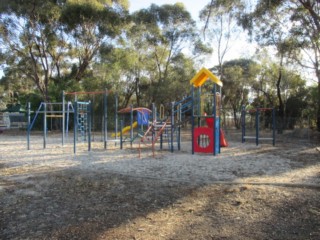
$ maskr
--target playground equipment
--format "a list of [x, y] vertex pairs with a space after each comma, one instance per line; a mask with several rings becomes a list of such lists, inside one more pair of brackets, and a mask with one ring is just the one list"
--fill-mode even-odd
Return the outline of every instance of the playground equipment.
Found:
[[[223, 130], [220, 127], [220, 133], [219, 131], [220, 137], [220, 147], [228, 147], [228, 143], [226, 139], [225, 140], [225, 135]], [[206, 118], [206, 122], [208, 127], [212, 129], [213, 129], [214, 123], [214, 118]]]
[[[139, 138], [139, 154], [144, 146], [152, 148], [153, 156], [155, 153], [155, 145], [159, 141], [162, 150], [166, 140], [168, 144], [168, 148], [172, 153], [175, 149], [180, 150], [181, 146], [181, 127], [185, 120], [182, 116], [191, 111], [192, 135], [192, 153], [197, 152], [212, 153], [215, 155], [220, 153], [220, 147], [229, 145], [225, 139], [223, 132], [220, 128], [220, 118], [222, 82], [213, 74], [208, 70], [203, 68], [191, 79], [190, 83], [192, 86], [192, 95], [188, 96], [180, 101], [171, 103], [171, 111], [167, 111], [168, 116], [165, 115], [164, 105], [160, 105], [159, 115], [155, 103], [151, 109], [139, 107], [135, 108], [131, 106], [118, 111], [118, 98], [115, 94], [114, 113], [115, 129], [113, 134], [108, 139], [108, 124], [107, 107], [108, 91], [86, 92], [63, 92], [62, 97], [62, 103], [41, 103], [34, 117], [31, 122], [31, 118], [30, 103], [28, 106], [28, 149], [30, 149], [30, 133], [36, 119], [39, 114], [43, 114], [44, 144], [46, 149], [47, 122], [47, 117], [56, 118], [61, 118], [62, 128], [62, 145], [64, 145], [65, 139], [68, 135], [70, 114], [73, 114], [74, 134], [73, 140], [74, 148], [74, 153], [76, 153], [78, 141], [87, 142], [89, 152], [91, 149], [91, 137], [93, 118], [93, 106], [91, 101], [85, 101], [85, 96], [79, 101], [78, 96], [81, 95], [103, 95], [102, 127], [104, 148], [107, 149], [108, 142], [120, 143], [120, 149], [122, 149], [124, 143], [128, 142], [132, 145], [135, 139]], [[209, 95], [204, 97], [202, 87], [209, 78], [213, 84], [213, 88]], [[120, 131], [118, 131], [118, 114], [123, 114], [120, 123]], [[208, 100], [209, 111], [204, 111], [205, 105], [203, 101]], [[75, 101], [66, 101], [66, 96], [73, 96]], [[130, 120], [125, 122], [124, 117], [130, 113]], [[59, 106], [58, 111], [52, 106]], [[202, 126], [204, 121], [207, 126]], [[134, 115], [136, 118], [134, 122]]]
[[[53, 103], [49, 103], [43, 102], [39, 105], [38, 109], [35, 114], [32, 120], [31, 117], [31, 106], [28, 102], [28, 116], [27, 139], [27, 147], [30, 151], [30, 134], [32, 129], [39, 114], [43, 114], [43, 148], [46, 148], [47, 136], [47, 118], [61, 118], [62, 128], [62, 145], [64, 145], [66, 137], [68, 137], [70, 114], [74, 114], [73, 125], [74, 123], [74, 154], [76, 151], [76, 147], [77, 141], [88, 141], [88, 150], [91, 151], [91, 140], [92, 118], [92, 105], [91, 101], [86, 102], [84, 101], [78, 101], [78, 95], [103, 95], [103, 112], [102, 127], [104, 146], [105, 150], [107, 147], [107, 141], [118, 141], [116, 140], [112, 140], [107, 138], [107, 100], [108, 92], [106, 89], [105, 91], [87, 92], [63, 92], [62, 97], [62, 102]], [[74, 97], [74, 102], [66, 101], [66, 96], [70, 95]], [[115, 127], [116, 132], [118, 127], [117, 122], [117, 111], [115, 115], [116, 122]], [[115, 95], [115, 105], [117, 110], [117, 95]]]
[[125, 134], [131, 130], [131, 128], [136, 128], [138, 126], [138, 122], [136, 120], [135, 123], [134, 121], [132, 125], [133, 126], [129, 125], [125, 127], [121, 130], [121, 133], [120, 132], [116, 133], [118, 134], [114, 133], [110, 136], [114, 137], [116, 136], [119, 137], [120, 137], [121, 134], [123, 134], [121, 135]]
[[[245, 106], [242, 106], [241, 116], [242, 136], [242, 143], [246, 142], [246, 140], [253, 139], [256, 141], [256, 145], [258, 146], [261, 140], [271, 140], [274, 147], [275, 145], [275, 134], [276, 124], [275, 109], [273, 108], [259, 108], [253, 109], [249, 111], [250, 114], [254, 114], [255, 118], [255, 136], [250, 136], [246, 135], [246, 115], [248, 112]], [[260, 123], [261, 113], [265, 113], [267, 112], [271, 113], [271, 121], [266, 125], [270, 125], [272, 133], [271, 137], [261, 137], [261, 133], [260, 128], [261, 124]]]
[[[222, 145], [228, 146], [220, 130], [220, 120], [221, 98], [221, 92], [223, 84], [217, 77], [206, 68], [203, 68], [189, 81], [192, 86], [192, 155], [196, 152], [207, 153], [213, 153], [213, 156], [221, 152], [220, 139], [222, 138], [224, 144]], [[205, 113], [202, 107], [201, 101], [202, 89], [201, 87], [208, 81], [206, 80], [211, 80], [213, 83], [211, 98], [211, 104], [208, 105], [212, 113]], [[201, 126], [201, 119], [211, 119], [206, 122], [209, 123], [207, 127]]]
[[[122, 131], [113, 133], [112, 136], [120, 136], [129, 133], [130, 136], [125, 138], [126, 139], [121, 139], [121, 142], [130, 142], [132, 146], [132, 142], [136, 139], [137, 135], [134, 136], [133, 129], [139, 127], [140, 127], [138, 130], [138, 134], [140, 134], [139, 131], [143, 131], [144, 126], [148, 126], [149, 122], [149, 116], [151, 112], [151, 110], [150, 109], [141, 107], [135, 108], [134, 109], [132, 105], [129, 107], [125, 108], [118, 111], [119, 114], [122, 114], [123, 118], [121, 122], [121, 125], [123, 125], [124, 119], [125, 114], [130, 114], [129, 124], [125, 127], [121, 126], [121, 130]], [[133, 121], [134, 117], [134, 113], [136, 113], [136, 116], [137, 120]]]
[[[139, 157], [142, 149], [142, 144], [152, 149], [153, 155], [155, 157], [155, 145], [158, 140], [160, 141], [160, 149], [163, 150], [163, 144], [166, 137], [168, 143], [168, 147], [172, 153], [174, 150], [174, 143], [177, 142], [177, 149], [180, 150], [180, 124], [176, 120], [180, 118], [178, 117], [175, 118], [175, 104], [174, 101], [171, 105], [171, 116], [165, 116], [164, 111], [164, 106], [160, 104], [160, 113], [158, 116], [156, 107], [153, 103], [152, 110], [152, 120], [149, 125], [147, 129], [141, 137], [139, 144]], [[175, 133], [177, 137], [175, 142], [174, 138]]]
[[[198, 72], [190, 82], [192, 86], [192, 95], [185, 98], [180, 101], [171, 103], [171, 114], [165, 118], [163, 106], [160, 106], [160, 120], [158, 119], [156, 107], [153, 105], [153, 119], [144, 135], [141, 139], [140, 143], [145, 143], [147, 138], [152, 139], [150, 146], [154, 154], [156, 142], [160, 139], [160, 149], [162, 149], [164, 136], [167, 136], [170, 151], [174, 152], [174, 143], [176, 143], [178, 151], [180, 150], [181, 144], [181, 126], [183, 122], [182, 115], [189, 111], [193, 112], [192, 113], [192, 155], [195, 152], [212, 153], [215, 155], [220, 152], [220, 146], [226, 147], [228, 144], [220, 127], [221, 90], [222, 82], [207, 69], [203, 68]], [[208, 117], [203, 110], [201, 86], [209, 79], [214, 83], [212, 94], [211, 108], [212, 112]], [[206, 119], [207, 126], [201, 126], [201, 120]], [[138, 149], [141, 151], [140, 144]], [[195, 127], [197, 121], [198, 127]]]
[[[69, 101], [66, 106], [63, 105], [65, 104], [60, 102], [52, 103], [41, 102], [36, 112], [31, 122], [31, 106], [30, 101], [27, 105], [27, 149], [30, 150], [30, 137], [31, 131], [34, 125], [39, 114], [43, 114], [43, 147], [45, 150], [47, 143], [47, 139], [48, 127], [47, 129], [48, 121], [47, 123], [48, 118], [64, 118], [65, 112], [65, 108], [69, 109], [68, 110], [68, 118], [67, 118], [69, 121], [69, 115], [70, 113], [74, 113], [74, 109], [72, 104]], [[62, 136], [62, 144], [64, 143], [64, 139]]]

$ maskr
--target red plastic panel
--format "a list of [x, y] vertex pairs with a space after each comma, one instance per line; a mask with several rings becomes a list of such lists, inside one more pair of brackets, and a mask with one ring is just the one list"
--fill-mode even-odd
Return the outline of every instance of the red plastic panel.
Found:
[[194, 129], [194, 142], [193, 140], [194, 148], [194, 152], [207, 153], [213, 153], [214, 141], [213, 130], [207, 127], [199, 127]]

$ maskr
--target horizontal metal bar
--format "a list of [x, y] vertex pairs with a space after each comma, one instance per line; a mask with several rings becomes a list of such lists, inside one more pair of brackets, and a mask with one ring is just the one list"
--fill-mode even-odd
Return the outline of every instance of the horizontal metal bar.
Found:
[[256, 137], [254, 136], [245, 136], [242, 138], [247, 139], [256, 139]]
[[[63, 114], [63, 111], [38, 111], [38, 113], [43, 113], [50, 114], [55, 113], [59, 113]], [[69, 113], [73, 113], [75, 111], [72, 110], [71, 112], [70, 110], [68, 111]], [[64, 112], [66, 113], [68, 112], [66, 111]]]
[[51, 117], [52, 118], [58, 117], [56, 118], [61, 118], [64, 116], [62, 115], [54, 115], [50, 114], [46, 116], [49, 118]]
[[[242, 138], [247, 139], [256, 139], [256, 137], [254, 136], [245, 136]], [[258, 140], [273, 140], [273, 138], [268, 138], [258, 137]]]

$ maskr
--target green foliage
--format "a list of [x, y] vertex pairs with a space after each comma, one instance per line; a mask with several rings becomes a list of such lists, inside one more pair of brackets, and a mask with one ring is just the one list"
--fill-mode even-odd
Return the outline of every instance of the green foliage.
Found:
[[5, 4], [0, 6], [0, 43], [4, 46], [1, 51], [0, 61], [4, 64], [5, 74], [1, 82], [4, 91], [15, 91], [20, 92], [20, 100], [31, 99], [35, 104], [39, 99], [43, 101], [61, 101], [61, 91], [95, 91], [107, 88], [119, 94], [120, 107], [124, 107], [131, 103], [138, 105], [149, 106], [153, 101], [157, 104], [173, 101], [183, 97], [189, 90], [189, 80], [194, 76], [194, 58], [203, 54], [207, 54], [212, 51], [199, 38], [195, 23], [182, 3], [170, 4], [159, 6], [153, 4], [149, 8], [138, 11], [131, 16], [128, 15], [128, 0], [95, 0], [91, 1], [79, 0], [42, 0], [24, 1], [18, 0], [8, 1], [4, 0]]
[[0, 10], [2, 14], [0, 18], [0, 42], [3, 46], [2, 57], [8, 68], [15, 68], [16, 72], [10, 73], [12, 81], [18, 81], [15, 79], [24, 79], [33, 82], [44, 101], [52, 101], [56, 99], [59, 94], [57, 93], [63, 89], [74, 88], [77, 82], [90, 73], [89, 69], [92, 62], [98, 55], [98, 51], [101, 45], [107, 41], [111, 41], [121, 33], [127, 14], [128, 3], [124, 0], [120, 1], [77, 1], [71, 0], [63, 1], [45, 0], [23, 1], [15, 0], [13, 1], [8, 1], [6, 6], [1, 6]]
[[[283, 60], [288, 60], [297, 63], [306, 69], [313, 69], [318, 81], [318, 90], [320, 93], [320, 73], [319, 69], [320, 59], [320, 33], [320, 6], [317, 0], [302, 0], [294, 1], [288, 0], [282, 1], [278, 0], [274, 1], [269, 1], [259, 0], [251, 13], [244, 14], [244, 16], [241, 20], [244, 27], [251, 30], [250, 32], [254, 33], [259, 43], [265, 45], [274, 46], [276, 49], [282, 66]], [[318, 130], [320, 131], [320, 94], [318, 94], [318, 112], [316, 117]], [[301, 52], [307, 53], [303, 59]], [[281, 69], [278, 76], [281, 77]], [[279, 92], [277, 96], [281, 96]]]
[[247, 59], [238, 59], [226, 62], [225, 62], [222, 67], [223, 72], [220, 74], [224, 77], [220, 78], [224, 85], [223, 87], [224, 101], [224, 106], [230, 107], [232, 109], [235, 125], [238, 129], [240, 126], [240, 121], [239, 117], [236, 113], [241, 109], [241, 106], [248, 104], [248, 100], [249, 94], [251, 87], [255, 81], [259, 72], [256, 70], [258, 64], [251, 60]]

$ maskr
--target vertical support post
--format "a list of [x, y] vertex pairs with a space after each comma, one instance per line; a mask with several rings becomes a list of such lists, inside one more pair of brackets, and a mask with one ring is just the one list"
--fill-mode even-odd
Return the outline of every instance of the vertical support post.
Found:
[[201, 117], [200, 119], [201, 111], [201, 86], [197, 88], [197, 106], [196, 104], [197, 110], [197, 114], [196, 112], [198, 123], [198, 127], [202, 126], [201, 125]]
[[192, 112], [191, 117], [192, 133], [191, 132], [192, 139], [192, 143], [191, 141], [192, 147], [192, 154], [194, 154], [194, 86], [192, 86], [192, 92], [191, 107], [192, 111], [191, 109]]
[[213, 117], [213, 134], [214, 138], [213, 151], [213, 155], [216, 155], [217, 154], [216, 149], [216, 144], [218, 141], [219, 140], [215, 137], [217, 136], [216, 131], [216, 124], [218, 120], [216, 104], [217, 103], [216, 100], [216, 84], [214, 84], [213, 89], [213, 115], [212, 113]]
[[152, 133], [152, 143], [154, 140], [155, 136], [155, 132], [157, 121], [157, 110], [155, 104], [156, 103], [152, 103], [152, 109], [153, 115], [152, 113], [153, 117], [152, 122], [153, 126]]
[[43, 146], [44, 150], [46, 148], [47, 138], [47, 104], [48, 103], [44, 102], [44, 107], [43, 122]]
[[260, 145], [259, 144], [259, 121], [260, 123], [259, 119], [260, 115], [260, 110], [258, 107], [256, 110], [256, 146]]
[[107, 95], [108, 93], [106, 88], [104, 93], [103, 100], [103, 135], [104, 145], [104, 149], [107, 149]]
[[64, 146], [65, 140], [65, 91], [62, 91], [62, 146]]
[[242, 143], [246, 142], [245, 141], [246, 124], [246, 117], [245, 106], [242, 106], [241, 117], [242, 123], [241, 121], [242, 131]]
[[30, 134], [31, 128], [30, 130], [31, 126], [31, 104], [29, 101], [27, 104], [27, 150], [30, 150]]
[[[118, 96], [119, 95], [115, 94], [115, 134], [116, 132], [115, 137], [116, 140], [118, 137], [118, 130], [119, 132], [118, 123]], [[120, 132], [122, 132], [122, 128], [120, 128]], [[116, 141], [115, 144], [116, 146]]]
[[182, 106], [180, 102], [178, 106], [179, 107], [178, 112], [179, 119], [178, 128], [178, 138], [177, 136], [178, 140], [177, 138], [178, 144], [178, 149], [180, 152], [181, 148], [181, 130], [182, 118], [182, 114], [181, 112]]
[[[120, 131], [120, 149], [123, 149], [123, 138], [122, 131]], [[120, 128], [123, 129], [123, 120], [120, 120]]]
[[87, 125], [88, 129], [88, 150], [90, 153], [91, 149], [91, 131], [92, 125], [91, 127], [92, 123], [91, 115], [92, 111], [92, 104], [90, 100], [88, 106], [87, 104], [87, 108], [88, 124], [87, 122], [88, 126]]
[[221, 120], [222, 106], [221, 108], [222, 104], [222, 97], [221, 92], [222, 87], [220, 85], [219, 90], [219, 98], [220, 98], [217, 104], [218, 104], [218, 131], [217, 133], [219, 137], [218, 138], [218, 152], [220, 155], [221, 151], [221, 144], [220, 140], [221, 134], [220, 128], [221, 130]]
[[171, 105], [171, 124], [170, 131], [171, 129], [170, 136], [171, 139], [170, 140], [171, 144], [170, 149], [172, 154], [174, 150], [173, 142], [174, 130], [175, 119], [174, 118], [174, 102], [172, 102]]
[[74, 103], [74, 154], [76, 154], [76, 145], [77, 139], [78, 123], [78, 110], [77, 105], [78, 105], [76, 101]]
[[272, 132], [273, 142], [273, 146], [275, 146], [275, 137], [276, 123], [276, 119], [275, 110], [276, 109], [272, 108]]
[[133, 140], [133, 107], [131, 103], [130, 108], [130, 144], [132, 148]]
[[69, 120], [70, 110], [71, 102], [68, 101], [67, 104], [67, 111], [66, 126], [65, 132], [66, 134], [66, 138], [68, 138], [69, 128]]

